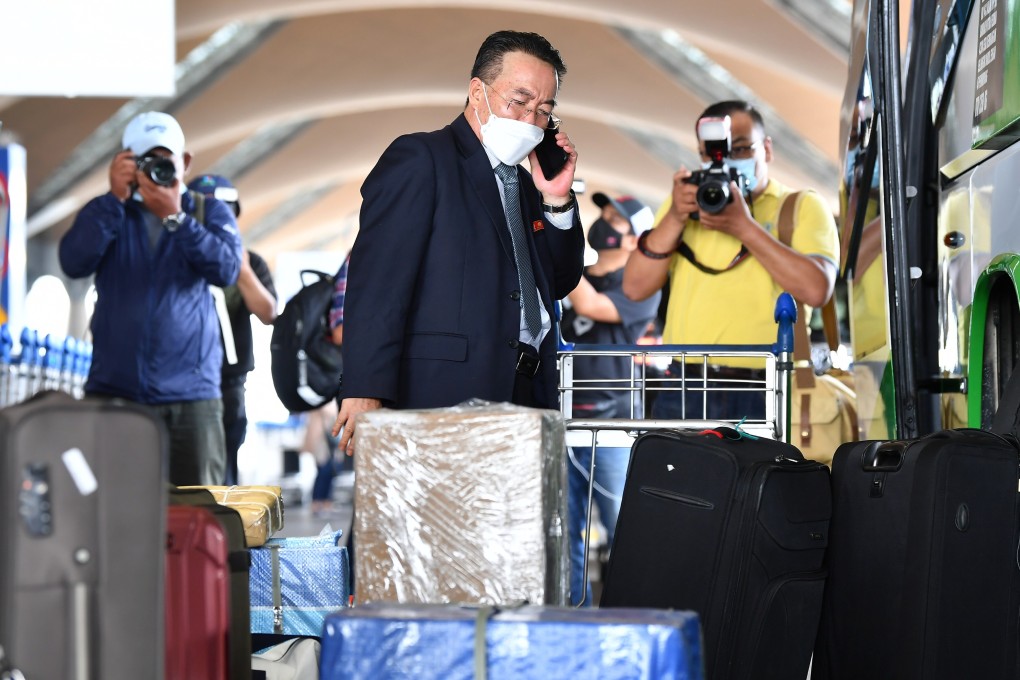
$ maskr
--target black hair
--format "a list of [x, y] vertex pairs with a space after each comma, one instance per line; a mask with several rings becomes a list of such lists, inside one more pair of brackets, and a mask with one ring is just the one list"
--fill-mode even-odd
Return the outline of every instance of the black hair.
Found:
[[490, 83], [501, 74], [504, 55], [513, 52], [523, 52], [551, 65], [557, 73], [557, 86], [561, 83], [567, 69], [558, 51], [551, 45], [547, 39], [537, 33], [502, 30], [489, 35], [482, 44], [476, 56], [471, 72], [471, 77]]
[[708, 118], [720, 118], [738, 112], [746, 113], [750, 116], [755, 126], [759, 127], [764, 135], [765, 129], [764, 121], [760, 112], [749, 102], [742, 100], [727, 100], [714, 103], [705, 109], [698, 118], [695, 124], [696, 135], [698, 123], [703, 119]]

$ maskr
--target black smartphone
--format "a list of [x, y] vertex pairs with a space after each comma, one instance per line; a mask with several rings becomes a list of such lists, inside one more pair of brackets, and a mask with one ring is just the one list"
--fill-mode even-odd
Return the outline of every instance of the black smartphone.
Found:
[[542, 140], [535, 149], [536, 154], [544, 176], [546, 179], [550, 179], [558, 175], [564, 166], [568, 158], [567, 154], [562, 147], [558, 146], [556, 138], [557, 130], [550, 129], [546, 129]]

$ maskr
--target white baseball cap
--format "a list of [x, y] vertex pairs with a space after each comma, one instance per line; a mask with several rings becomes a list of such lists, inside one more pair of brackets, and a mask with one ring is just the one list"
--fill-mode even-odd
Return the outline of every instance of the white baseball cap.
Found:
[[175, 155], [182, 156], [185, 148], [184, 134], [178, 122], [171, 115], [160, 112], [150, 111], [138, 114], [129, 122], [123, 133], [122, 148], [129, 149], [137, 155], [143, 155], [154, 148], [161, 147], [166, 149]]

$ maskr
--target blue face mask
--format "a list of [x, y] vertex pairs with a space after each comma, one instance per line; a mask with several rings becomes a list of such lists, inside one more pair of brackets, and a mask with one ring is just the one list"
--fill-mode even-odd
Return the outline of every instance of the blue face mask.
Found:
[[748, 159], [727, 159], [727, 165], [733, 168], [747, 180], [747, 187], [748, 191], [754, 191], [757, 186], [758, 180], [756, 173], [756, 158], [750, 158]]

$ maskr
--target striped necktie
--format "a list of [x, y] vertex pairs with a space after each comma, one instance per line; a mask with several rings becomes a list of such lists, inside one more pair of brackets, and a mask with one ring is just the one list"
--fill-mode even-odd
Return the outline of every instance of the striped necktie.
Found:
[[495, 171], [502, 181], [504, 190], [504, 207], [517, 267], [525, 324], [530, 334], [537, 339], [541, 330], [541, 317], [538, 294], [531, 262], [530, 251], [521, 213], [517, 169], [501, 163], [496, 166]]

